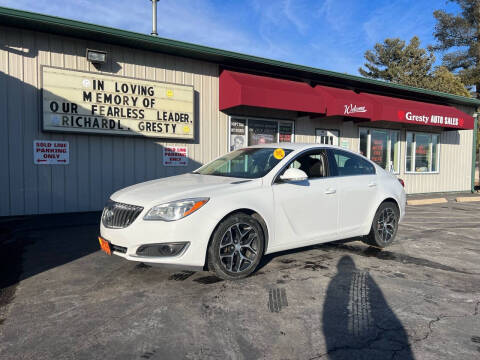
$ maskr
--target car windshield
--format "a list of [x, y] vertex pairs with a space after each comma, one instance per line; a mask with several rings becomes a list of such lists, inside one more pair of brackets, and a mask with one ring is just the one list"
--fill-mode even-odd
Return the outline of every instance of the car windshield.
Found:
[[265, 148], [246, 148], [231, 152], [205, 165], [194, 172], [198, 174], [231, 177], [246, 178], [251, 179], [263, 177], [283, 159], [287, 155], [293, 151], [287, 149]]

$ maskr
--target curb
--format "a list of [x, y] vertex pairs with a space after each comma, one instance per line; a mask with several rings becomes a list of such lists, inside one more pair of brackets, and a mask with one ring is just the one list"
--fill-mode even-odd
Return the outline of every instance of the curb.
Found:
[[457, 203], [458, 202], [476, 202], [480, 201], [480, 196], [472, 196], [468, 197], [458, 197], [455, 199]]
[[446, 203], [449, 201], [445, 198], [432, 198], [428, 199], [423, 199], [407, 200], [407, 205], [414, 205], [412, 206], [420, 205], [437, 204], [442, 203]]
[[[407, 200], [407, 205], [415, 206], [420, 205], [439, 204], [446, 203], [450, 202], [444, 196], [440, 198], [416, 199]], [[480, 196], [476, 196], [474, 195], [472, 196], [457, 197], [453, 200], [452, 198], [450, 201], [454, 201], [459, 203], [466, 202], [480, 202]]]

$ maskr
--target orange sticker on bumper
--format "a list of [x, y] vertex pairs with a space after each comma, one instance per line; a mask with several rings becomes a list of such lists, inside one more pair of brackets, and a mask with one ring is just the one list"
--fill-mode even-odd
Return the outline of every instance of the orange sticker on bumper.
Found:
[[99, 236], [98, 239], [100, 244], [101, 250], [105, 252], [106, 254], [110, 255], [112, 254], [109, 242], [104, 239], [103, 238]]

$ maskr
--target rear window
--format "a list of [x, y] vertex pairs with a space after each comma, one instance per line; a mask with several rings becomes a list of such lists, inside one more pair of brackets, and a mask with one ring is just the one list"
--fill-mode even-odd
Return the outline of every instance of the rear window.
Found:
[[350, 153], [334, 149], [330, 149], [330, 159], [333, 175], [342, 176], [349, 176], [362, 175], [375, 174], [375, 167], [371, 163], [359, 156]]

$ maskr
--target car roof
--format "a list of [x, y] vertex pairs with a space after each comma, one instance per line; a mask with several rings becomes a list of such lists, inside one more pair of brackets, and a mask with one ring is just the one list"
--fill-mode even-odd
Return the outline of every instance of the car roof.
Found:
[[299, 143], [281, 142], [277, 142], [279, 143], [260, 144], [258, 145], [248, 146], [248, 148], [277, 148], [290, 149], [295, 151], [298, 150], [304, 150], [310, 148], [330, 148], [346, 150], [337, 146], [336, 146], [324, 144], [306, 143]]

